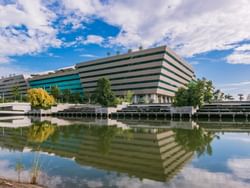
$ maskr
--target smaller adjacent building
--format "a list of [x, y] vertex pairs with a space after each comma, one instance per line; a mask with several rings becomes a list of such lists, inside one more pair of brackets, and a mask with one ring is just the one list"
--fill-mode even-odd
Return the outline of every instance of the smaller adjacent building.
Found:
[[24, 76], [25, 75], [12, 75], [8, 77], [2, 77], [0, 80], [0, 96], [1, 100], [14, 100], [15, 98], [15, 96], [19, 96], [21, 98], [26, 95], [27, 91], [29, 87], [29, 85], [27, 81]]
[[78, 93], [83, 94], [83, 90], [78, 73], [75, 69], [74, 67], [69, 67], [67, 68], [66, 68], [54, 71], [43, 73], [45, 74], [41, 74], [31, 75], [31, 79], [30, 77], [29, 82], [31, 88], [42, 88], [49, 92], [50, 92], [51, 88], [51, 87], [56, 86], [62, 91], [67, 89], [71, 91], [71, 93]]

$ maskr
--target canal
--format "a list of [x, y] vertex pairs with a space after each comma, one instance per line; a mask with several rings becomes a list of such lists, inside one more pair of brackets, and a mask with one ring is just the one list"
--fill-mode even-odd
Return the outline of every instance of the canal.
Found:
[[32, 119], [25, 117], [0, 117], [0, 178], [10, 179], [37, 183], [50, 188], [71, 188], [86, 187], [95, 188], [99, 187], [142, 188], [159, 188], [163, 187], [178, 188], [184, 187], [201, 188], [221, 187], [244, 188], [250, 187], [250, 122], [242, 121], [231, 121], [201, 120], [195, 121], [145, 120], [131, 119], [127, 120], [95, 119], [61, 119], [50, 117], [43, 117]]

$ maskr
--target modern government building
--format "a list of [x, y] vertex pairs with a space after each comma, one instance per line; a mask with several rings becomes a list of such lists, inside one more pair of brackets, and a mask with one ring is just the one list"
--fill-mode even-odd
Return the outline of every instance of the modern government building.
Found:
[[189, 82], [196, 79], [192, 66], [186, 62], [170, 49], [165, 46], [131, 52], [125, 54], [117, 55], [90, 61], [79, 63], [72, 67], [49, 72], [42, 74], [31, 75], [29, 79], [24, 79], [23, 75], [18, 75], [23, 79], [19, 79], [20, 83], [14, 81], [10, 82], [4, 81], [10, 79], [16, 79], [12, 77], [0, 79], [0, 96], [4, 95], [10, 97], [11, 95], [10, 89], [6, 89], [17, 85], [26, 90], [28, 88], [43, 88], [48, 91], [49, 91], [52, 86], [56, 86], [63, 90], [68, 89], [72, 92], [78, 92], [82, 94], [85, 92], [91, 93], [95, 91], [98, 79], [103, 77], [108, 78], [111, 82], [111, 87], [117, 96], [122, 96], [128, 91], [132, 91], [134, 94], [134, 103], [140, 103], [142, 100], [148, 103], [170, 103], [179, 87], [184, 87]]

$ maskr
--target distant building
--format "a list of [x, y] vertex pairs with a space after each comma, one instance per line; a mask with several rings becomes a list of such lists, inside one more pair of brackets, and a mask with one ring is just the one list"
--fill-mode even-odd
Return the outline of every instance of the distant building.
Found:
[[78, 93], [76, 92], [83, 94], [83, 89], [81, 85], [80, 80], [78, 73], [74, 67], [70, 67], [72, 68], [66, 68], [41, 74], [31, 75], [31, 79], [30, 77], [29, 82], [31, 88], [42, 88], [49, 92], [50, 92], [51, 88], [51, 87], [56, 86], [62, 91], [67, 89], [71, 91], [73, 93]]
[[29, 87], [27, 80], [25, 79], [24, 75], [14, 75], [12, 76], [6, 77], [2, 77], [0, 80], [0, 98], [3, 100], [13, 100], [14, 98], [14, 89], [15, 87], [20, 96], [21, 97], [26, 95]]

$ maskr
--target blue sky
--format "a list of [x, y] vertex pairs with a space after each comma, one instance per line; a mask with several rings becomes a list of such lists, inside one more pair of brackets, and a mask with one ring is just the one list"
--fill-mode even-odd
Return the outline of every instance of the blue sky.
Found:
[[212, 80], [216, 86], [225, 92], [235, 95], [243, 92], [246, 96], [250, 91], [250, 4], [249, 0], [219, 0], [215, 1], [207, 0], [145, 0], [141, 1], [137, 0], [37, 0], [0, 0], [0, 76], [6, 76], [10, 74], [42, 72], [72, 65], [76, 63], [107, 56], [107, 51], [114, 55], [118, 51], [125, 53], [129, 48], [136, 49], [140, 46], [147, 48], [162, 45], [166, 45], [174, 50], [194, 67], [197, 77], [205, 77]]

